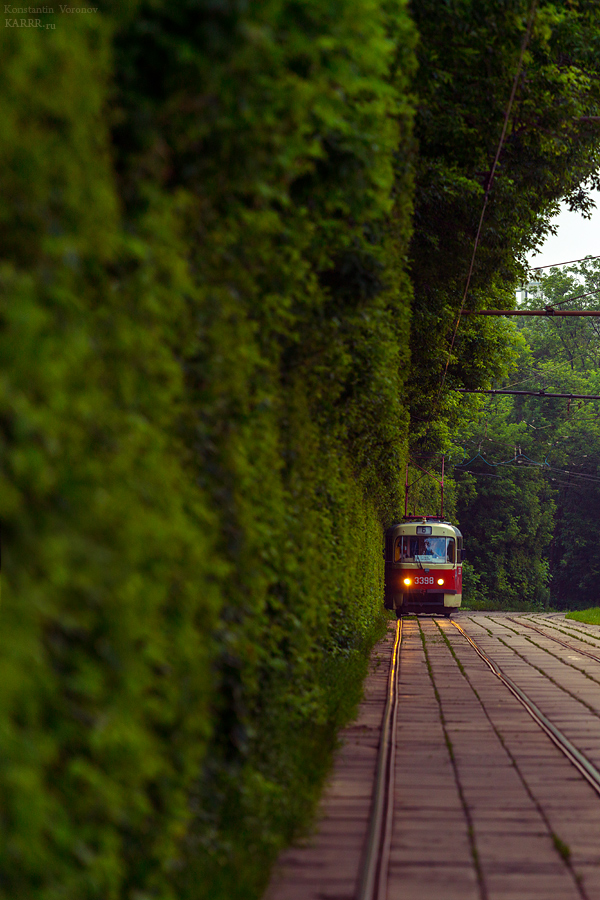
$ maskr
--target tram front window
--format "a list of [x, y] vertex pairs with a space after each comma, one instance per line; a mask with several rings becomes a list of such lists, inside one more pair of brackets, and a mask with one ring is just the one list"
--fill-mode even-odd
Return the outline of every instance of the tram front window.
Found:
[[401, 559], [422, 562], [443, 563], [454, 560], [454, 540], [440, 537], [405, 536], [401, 540], [401, 544], [398, 548], [401, 552]]

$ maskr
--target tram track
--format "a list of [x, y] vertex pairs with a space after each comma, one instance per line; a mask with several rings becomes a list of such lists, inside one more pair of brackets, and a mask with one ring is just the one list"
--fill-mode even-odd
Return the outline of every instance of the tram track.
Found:
[[[556, 631], [565, 636], [585, 644], [600, 652], [600, 636], [597, 632], [593, 632], [586, 630], [578, 623], [567, 622], [564, 620], [561, 621], [562, 628], [555, 624], [543, 623], [546, 628], [551, 630]], [[534, 619], [530, 619], [539, 627], [541, 623]]]
[[537, 627], [522, 620], [517, 620], [507, 615], [508, 620], [516, 624], [521, 625], [536, 632], [549, 640], [551, 640], [561, 645], [565, 648], [600, 663], [600, 656], [592, 654], [590, 652], [579, 647], [575, 647]]
[[[542, 637], [560, 645], [578, 655], [566, 659], [538, 643], [530, 637], [507, 625], [501, 619], [490, 617], [490, 621], [510, 631], [512, 635], [523, 637], [534, 647], [563, 664], [573, 669], [586, 678], [600, 685], [600, 678], [594, 676], [588, 671], [574, 664], [571, 660], [579, 659], [584, 656], [595, 662], [600, 662], [600, 657], [585, 650], [578, 646], [566, 643], [543, 630], [524, 621], [510, 616], [503, 616], [502, 618], [535, 631]], [[582, 703], [594, 715], [600, 718], [600, 709], [591, 706], [580, 698], [574, 695], [567, 689], [544, 671], [529, 660], [511, 644], [496, 635], [497, 639], [503, 644], [508, 647], [525, 663], [537, 671], [574, 699]], [[577, 641], [589, 644], [591, 643], [573, 635]], [[485, 626], [488, 636], [492, 637], [493, 633]]]
[[[478, 655], [498, 678], [519, 701], [538, 725], [584, 777], [596, 792], [600, 795], [600, 772], [568, 739], [542, 712], [526, 693], [508, 676], [458, 623], [452, 620], [452, 625], [458, 630], [469, 643]], [[599, 657], [591, 657], [600, 662]]]
[[399, 661], [402, 632], [402, 619], [397, 622], [392, 653], [383, 718], [372, 804], [371, 819], [357, 900], [386, 900], [387, 892], [387, 877], [391, 839], [393, 808], [393, 794], [398, 704], [398, 681]]
[[[593, 835], [600, 826], [600, 730], [594, 726], [590, 745], [584, 711], [575, 712], [575, 693], [585, 687], [566, 669], [562, 685], [553, 681], [559, 668], [559, 646], [600, 663], [591, 646], [585, 654], [561, 635], [552, 637], [534, 623], [506, 616], [496, 619], [480, 616], [462, 624], [446, 619], [399, 619], [386, 633], [385, 668], [374, 667], [372, 678], [379, 678], [378, 711], [360, 733], [354, 731], [347, 748], [360, 747], [344, 777], [346, 786], [327, 819], [327, 836], [322, 849], [291, 850], [289, 855], [290, 879], [268, 900], [317, 900], [326, 896], [360, 900], [420, 900], [424, 897], [448, 900], [501, 900], [514, 896], [543, 896], [548, 900], [600, 900], [600, 873]], [[534, 665], [541, 650], [558, 660], [547, 673]], [[533, 630], [550, 639], [546, 648], [527, 637]], [[522, 643], [530, 641], [537, 655], [527, 658], [519, 653]], [[372, 753], [368, 780], [363, 777], [363, 761]], [[551, 685], [568, 693], [563, 701]], [[501, 624], [515, 634], [510, 639]]]
[[[398, 684], [402, 630], [402, 619], [397, 624], [390, 666], [376, 776], [373, 794], [371, 819], [357, 900], [387, 900], [388, 874], [393, 818], [394, 765], [398, 708]], [[468, 633], [453, 619], [451, 623], [491, 671], [519, 702], [537, 725], [583, 777], [600, 797], [600, 772], [592, 763], [541, 710], [538, 706]], [[507, 617], [517, 625], [524, 625], [568, 649], [600, 662], [600, 657], [573, 647], [558, 638], [554, 638], [535, 626]], [[487, 896], [481, 872], [477, 872], [482, 899]], [[473, 830], [469, 818], [466, 802], [460, 791], [471, 835]]]
[[[444, 738], [449, 753], [456, 786], [463, 812], [468, 828], [468, 837], [473, 864], [477, 879], [479, 892], [481, 900], [488, 900], [488, 894], [485, 881], [481, 867], [475, 839], [474, 825], [463, 787], [459, 770], [453, 749], [452, 741], [448, 730], [442, 702], [429, 656], [424, 632], [419, 623], [419, 630], [429, 676], [431, 681], [438, 706], [441, 725], [444, 733]], [[439, 624], [436, 620], [436, 624], [439, 629]]]
[[[505, 647], [510, 650], [527, 666], [540, 674], [558, 689], [562, 691], [573, 700], [583, 705], [590, 714], [600, 719], [600, 709], [578, 696], [543, 668], [530, 660], [526, 654], [516, 648], [511, 642], [507, 642], [503, 637], [494, 634], [488, 630], [488, 636], [494, 636]], [[523, 638], [533, 647], [552, 659], [573, 670], [600, 687], [600, 679], [593, 676], [585, 669], [575, 664], [572, 660], [580, 660], [581, 656], [565, 658], [536, 642], [533, 638], [526, 634], [522, 634], [504, 623], [492, 620], [497, 624], [510, 631], [512, 635]], [[540, 635], [552, 641], [552, 636], [540, 631]], [[580, 653], [580, 649], [564, 645], [575, 652]], [[596, 658], [591, 656], [592, 660], [596, 662]]]
[[589, 645], [600, 651], [600, 635], [597, 631], [593, 632], [588, 629], [590, 626], [563, 618], [556, 618], [560, 614], [549, 615], [543, 615], [543, 623], [539, 622], [540, 615], [535, 615], [523, 616], [517, 619], [512, 617], [512, 620], [520, 624], [525, 624], [529, 622], [534, 622], [538, 627], [543, 624], [544, 628], [552, 630]]

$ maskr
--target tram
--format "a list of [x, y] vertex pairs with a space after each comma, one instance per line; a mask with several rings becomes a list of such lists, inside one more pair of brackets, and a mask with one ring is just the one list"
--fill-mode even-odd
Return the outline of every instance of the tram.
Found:
[[460, 607], [462, 598], [462, 564], [464, 555], [462, 534], [458, 528], [438, 516], [405, 516], [402, 522], [395, 524], [388, 529], [385, 536], [385, 607], [396, 612], [398, 618], [407, 613], [430, 613], [449, 616]]

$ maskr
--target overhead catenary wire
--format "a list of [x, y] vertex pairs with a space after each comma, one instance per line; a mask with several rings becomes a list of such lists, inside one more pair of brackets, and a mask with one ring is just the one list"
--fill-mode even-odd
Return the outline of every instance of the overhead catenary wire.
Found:
[[[480, 439], [470, 439], [470, 443], [479, 444], [479, 453], [481, 453], [481, 442], [482, 444], [484, 439], [491, 443], [507, 448], [514, 448], [515, 444], [514, 440], [511, 442], [501, 441], [491, 438]], [[545, 443], [539, 450], [547, 449], [545, 459], [547, 460], [550, 453], [557, 443], [557, 441], [553, 440]], [[460, 447], [463, 453], [463, 462], [459, 463], [459, 465], [465, 465], [464, 460], [467, 455], [463, 446]], [[571, 464], [578, 467], [586, 464], [575, 462]], [[540, 430], [548, 427], [552, 427], [552, 423], [546, 426], [541, 426]], [[489, 452], [495, 452], [491, 447]], [[522, 435], [516, 440], [523, 439]], [[517, 457], [512, 457], [510, 461]]]
[[[582, 473], [553, 466], [547, 461], [553, 447], [558, 443], [564, 442], [565, 438], [560, 441], [553, 440], [545, 442], [539, 449], [546, 448], [546, 456], [543, 464], [537, 463], [521, 450], [519, 442], [527, 439], [524, 434], [517, 435], [512, 441], [499, 440], [486, 434], [479, 437], [465, 437], [462, 442], [453, 444], [453, 448], [460, 449], [462, 456], [461, 462], [452, 466], [460, 469], [479, 458], [487, 464], [496, 467], [500, 465], [513, 465], [519, 457], [527, 460], [527, 464], [517, 463], [520, 468], [528, 468], [532, 465], [543, 466], [546, 474], [551, 471], [575, 477], [583, 476], [589, 479], [595, 479], [600, 477], [591, 473]], [[485, 442], [514, 450], [513, 456], [499, 463], [493, 463], [482, 454], [482, 445]], [[586, 452], [580, 462], [572, 461], [571, 465], [577, 467], [589, 466], [592, 458]], [[539, 431], [554, 427], [553, 423], [548, 423], [540, 426], [536, 426], [528, 422], [522, 422], [521, 424]], [[467, 460], [468, 452], [465, 445], [470, 443], [478, 447], [478, 452]], [[516, 447], [519, 447], [519, 454], [516, 453]], [[491, 474], [489, 473], [473, 473], [477, 474]], [[493, 452], [492, 448], [488, 448]]]
[[588, 481], [597, 483], [600, 482], [600, 477], [596, 475], [585, 473], [574, 472], [570, 470], [566, 470], [556, 467], [548, 465], [548, 469], [554, 472], [571, 477], [577, 478], [581, 478]]
[[[562, 487], [570, 489], [579, 495], [588, 499], [590, 498], [589, 489], [586, 490], [586, 485], [580, 484], [571, 480], [567, 481], [561, 480], [555, 477], [547, 470], [543, 470], [545, 475], [549, 476], [549, 480], [554, 487]], [[467, 474], [477, 477], [490, 477], [498, 479], [502, 479], [503, 475], [487, 472], [480, 472], [464, 469], [458, 466], [456, 468], [460, 473]], [[511, 466], [520, 470], [533, 467]]]
[[[525, 442], [526, 438], [525, 434], [518, 434], [511, 440], [501, 440], [485, 435], [478, 437], [474, 436], [465, 438], [460, 442], [455, 442], [452, 446], [460, 449], [463, 454], [463, 458], [467, 455], [464, 446], [467, 442], [479, 446], [479, 452], [481, 452], [481, 444], [485, 441], [505, 447], [512, 448], [519, 445], [519, 441]], [[543, 425], [537, 426], [528, 422], [523, 421], [519, 424], [532, 428], [536, 431], [554, 427], [554, 423], [550, 422]], [[557, 443], [556, 439], [545, 443], [551, 447]], [[578, 466], [586, 465], [582, 462], [574, 462], [573, 465]], [[583, 459], [587, 459], [589, 454], [584, 454]], [[564, 436], [561, 440], [567, 440], [569, 436]], [[600, 417], [597, 414], [596, 418]]]
[[581, 294], [555, 302], [552, 306], [557, 306], [562, 305], [565, 303], [591, 296], [595, 294], [600, 293], [600, 289]]
[[518, 459], [527, 460], [527, 464], [539, 467], [548, 466], [547, 462], [543, 462], [543, 463], [532, 460], [525, 454], [520, 453], [515, 455], [509, 459], [496, 463], [491, 462], [483, 457], [481, 453], [479, 452], [466, 462], [463, 462], [455, 465], [455, 468], [460, 468], [469, 465], [479, 459], [487, 465], [495, 467], [506, 466], [516, 462]]
[[502, 476], [494, 473], [482, 472], [478, 472], [466, 469], [459, 466], [455, 466], [454, 468], [458, 468], [462, 472], [476, 476], [487, 477], [501, 478]]
[[578, 262], [582, 262], [590, 260], [600, 259], [600, 256], [592, 256], [588, 255], [586, 257], [569, 261], [558, 263], [547, 264], [543, 266], [532, 267], [532, 271], [538, 271], [542, 269], [549, 268], [557, 267], [563, 265], [567, 265], [572, 264]]
[[584, 486], [572, 482], [560, 481], [551, 477], [552, 487], [556, 490], [561, 488], [565, 488], [565, 497], [568, 491], [571, 491], [583, 498], [589, 499], [589, 491], [585, 491]]
[[[530, 370], [528, 374], [516, 381], [509, 382], [505, 387], [508, 389], [532, 381], [535, 377], [539, 380], [540, 378], [545, 379], [549, 379], [558, 372], [564, 372], [564, 363], [558, 363], [543, 369], [525, 365], [522, 368]], [[562, 348], [559, 352], [566, 352]], [[521, 370], [521, 375], [525, 374]]]
[[536, 12], [537, 0], [532, 0], [525, 33], [521, 46], [517, 67], [514, 78], [509, 99], [506, 107], [502, 129], [496, 152], [487, 181], [482, 207], [472, 253], [460, 309], [455, 324], [444, 370], [436, 399], [436, 406], [439, 401], [444, 385], [459, 325], [466, 301], [471, 280], [485, 213], [496, 170], [506, 135], [509, 120], [518, 85], [526, 49], [529, 42]]
[[[465, 467], [470, 465], [479, 459], [486, 465], [494, 468], [507, 467], [523, 469], [528, 468], [538, 468], [550, 472], [555, 473], [572, 478], [579, 478], [592, 483], [600, 483], [600, 476], [589, 473], [577, 472], [550, 465], [546, 459], [543, 463], [531, 459], [527, 455], [522, 453], [516, 454], [508, 460], [504, 460], [496, 463], [486, 459], [480, 452], [468, 460], [454, 465], [454, 468], [460, 471], [467, 471]], [[469, 474], [490, 474], [492, 473], [480, 473], [472, 472]]]

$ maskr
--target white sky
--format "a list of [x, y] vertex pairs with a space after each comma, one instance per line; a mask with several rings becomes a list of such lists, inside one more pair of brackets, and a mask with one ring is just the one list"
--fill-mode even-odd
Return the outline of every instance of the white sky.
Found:
[[535, 255], [529, 253], [528, 260], [533, 267], [556, 264], [582, 258], [589, 254], [593, 256], [600, 256], [600, 198], [597, 198], [597, 206], [592, 215], [592, 219], [584, 219], [580, 213], [569, 212], [565, 205], [561, 205], [561, 211], [555, 220], [558, 230], [556, 236], [549, 236], [539, 252]]

